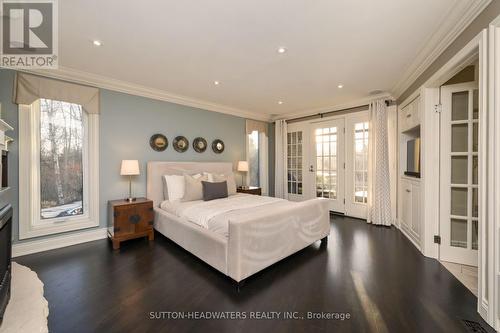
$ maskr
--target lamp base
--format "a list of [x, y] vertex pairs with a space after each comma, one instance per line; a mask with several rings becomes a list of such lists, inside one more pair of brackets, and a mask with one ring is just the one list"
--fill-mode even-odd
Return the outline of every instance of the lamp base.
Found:
[[130, 198], [125, 198], [125, 201], [129, 202], [133, 202], [137, 200], [136, 199], [135, 197], [128, 197]]

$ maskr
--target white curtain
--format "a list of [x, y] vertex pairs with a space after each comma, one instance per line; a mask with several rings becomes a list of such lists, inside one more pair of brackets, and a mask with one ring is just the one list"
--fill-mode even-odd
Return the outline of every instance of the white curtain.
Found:
[[275, 197], [287, 199], [288, 198], [287, 179], [287, 124], [285, 120], [277, 120], [275, 123]]
[[387, 108], [384, 100], [378, 100], [371, 103], [369, 107], [370, 120], [369, 129], [369, 147], [368, 170], [368, 214], [367, 222], [379, 225], [389, 226], [392, 224], [391, 207], [391, 193], [390, 180], [389, 157], [388, 132], [388, 123]]

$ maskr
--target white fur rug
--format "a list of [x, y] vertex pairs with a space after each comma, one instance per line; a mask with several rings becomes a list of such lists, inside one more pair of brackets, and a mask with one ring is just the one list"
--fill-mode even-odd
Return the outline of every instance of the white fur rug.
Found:
[[38, 277], [36, 273], [27, 267], [12, 262], [12, 273], [11, 296], [10, 301], [7, 306], [2, 323], [0, 327], [0, 333], [44, 333], [48, 332], [48, 322], [47, 318], [49, 313], [48, 303], [43, 294], [43, 283]]

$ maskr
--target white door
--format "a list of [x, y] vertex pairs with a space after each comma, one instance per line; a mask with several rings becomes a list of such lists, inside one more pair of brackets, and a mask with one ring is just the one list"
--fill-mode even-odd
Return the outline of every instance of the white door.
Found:
[[310, 191], [304, 186], [308, 184], [306, 178], [310, 176], [309, 175], [307, 170], [308, 166], [308, 158], [304, 156], [304, 152], [308, 151], [309, 140], [308, 139], [308, 124], [304, 123], [292, 123], [288, 125], [287, 142], [287, 157], [288, 155], [287, 167], [288, 179], [287, 177], [288, 187], [288, 199], [292, 201], [301, 201], [311, 197]]
[[313, 123], [311, 125], [311, 137], [313, 149], [310, 149], [313, 153], [309, 167], [309, 172], [315, 175], [310, 188], [315, 197], [321, 197], [329, 199], [330, 205], [330, 210], [342, 213], [345, 213], [344, 187], [344, 119], [331, 120]]
[[366, 111], [346, 116], [345, 145], [346, 154], [345, 183], [345, 214], [351, 216], [363, 219], [367, 219], [367, 204], [368, 182], [368, 146], [369, 124], [369, 115]]
[[478, 213], [479, 209], [478, 190], [478, 172], [479, 168], [478, 147], [479, 118], [478, 95], [478, 84], [473, 82], [441, 87], [441, 101], [442, 105], [441, 120], [441, 134], [440, 207], [440, 232], [441, 236], [440, 259], [467, 265], [477, 266], [478, 260]]

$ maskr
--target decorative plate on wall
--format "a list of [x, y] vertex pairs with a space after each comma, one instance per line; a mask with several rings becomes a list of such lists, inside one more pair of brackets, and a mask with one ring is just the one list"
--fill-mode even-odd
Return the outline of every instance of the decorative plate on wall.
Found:
[[212, 142], [212, 149], [215, 153], [219, 154], [223, 152], [225, 147], [223, 140], [217, 139]]
[[207, 142], [204, 138], [200, 137], [198, 137], [193, 140], [193, 147], [195, 151], [199, 153], [203, 153], [206, 150], [207, 146]]
[[150, 141], [150, 145], [153, 150], [160, 152], [165, 150], [168, 146], [168, 139], [162, 134], [155, 134], [151, 136]]
[[177, 136], [174, 140], [173, 142], [173, 146], [176, 151], [181, 153], [187, 151], [187, 150], [189, 147], [189, 141], [183, 136]]

